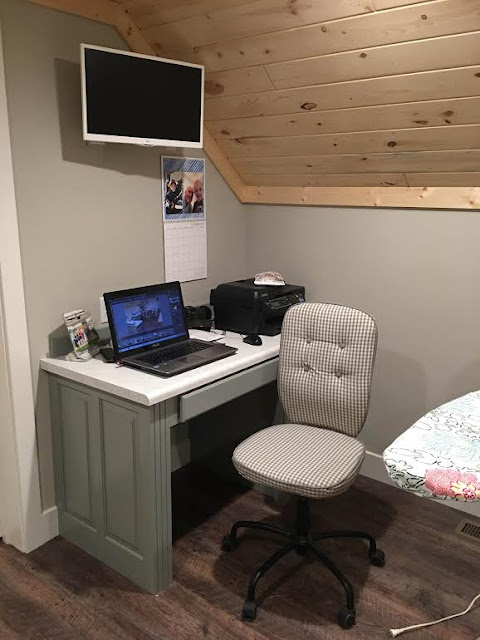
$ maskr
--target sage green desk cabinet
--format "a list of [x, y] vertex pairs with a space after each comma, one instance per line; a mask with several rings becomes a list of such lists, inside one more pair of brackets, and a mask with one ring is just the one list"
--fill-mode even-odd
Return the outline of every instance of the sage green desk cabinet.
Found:
[[167, 401], [148, 408], [50, 374], [50, 391], [56, 496], [60, 531], [63, 536], [151, 592], [157, 592], [171, 580], [170, 439], [169, 409], [176, 400]]
[[[275, 405], [279, 339], [266, 338], [264, 347], [241, 346], [236, 357], [214, 363], [216, 368], [199, 368], [189, 375], [159, 382], [157, 378], [133, 370], [112, 368], [99, 361], [91, 361], [85, 365], [49, 358], [42, 359], [41, 366], [49, 375], [56, 501], [61, 535], [148, 591], [156, 593], [168, 584], [172, 577], [171, 474], [171, 428], [188, 421], [192, 437], [190, 441], [192, 457], [203, 458], [211, 450], [224, 448], [230, 456], [235, 437], [238, 441], [246, 435], [238, 431], [244, 425], [251, 426], [252, 431], [272, 423]], [[113, 392], [99, 389], [100, 385], [111, 387]]]

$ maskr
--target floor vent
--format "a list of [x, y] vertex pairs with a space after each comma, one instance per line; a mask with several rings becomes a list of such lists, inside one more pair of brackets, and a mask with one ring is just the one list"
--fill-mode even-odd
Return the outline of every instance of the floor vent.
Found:
[[471, 539], [476, 539], [474, 540], [480, 541], [480, 526], [472, 521], [466, 520], [462, 520], [456, 528], [456, 532], [467, 537]]

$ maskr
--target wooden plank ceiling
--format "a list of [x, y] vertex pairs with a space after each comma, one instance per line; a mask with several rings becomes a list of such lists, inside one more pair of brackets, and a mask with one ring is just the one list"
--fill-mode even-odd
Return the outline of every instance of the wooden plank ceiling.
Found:
[[[480, 186], [480, 0], [231, 0], [116, 0], [159, 56], [205, 64], [206, 70], [205, 125], [246, 185], [294, 187], [337, 186]], [[181, 87], [179, 95], [188, 96], [188, 88]]]

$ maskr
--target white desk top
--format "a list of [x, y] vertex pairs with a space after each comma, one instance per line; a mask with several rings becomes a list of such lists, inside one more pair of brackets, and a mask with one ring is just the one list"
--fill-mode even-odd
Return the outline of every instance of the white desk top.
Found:
[[178, 396], [276, 357], [279, 355], [280, 335], [273, 337], [262, 336], [263, 345], [254, 346], [243, 343], [242, 339], [238, 334], [227, 332], [227, 336], [219, 342], [239, 349], [234, 355], [169, 378], [163, 378], [134, 369], [104, 362], [101, 356], [86, 362], [73, 362], [58, 358], [41, 358], [40, 363], [41, 369], [60, 376], [121, 397], [143, 405], [150, 406], [174, 397]]

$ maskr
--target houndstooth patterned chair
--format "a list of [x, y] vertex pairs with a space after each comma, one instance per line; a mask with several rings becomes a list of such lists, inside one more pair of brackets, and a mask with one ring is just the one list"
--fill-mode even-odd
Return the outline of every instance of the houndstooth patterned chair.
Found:
[[257, 529], [277, 534], [287, 539], [287, 544], [268, 559], [252, 576], [242, 613], [243, 619], [255, 619], [257, 607], [256, 585], [265, 572], [291, 550], [303, 555], [311, 552], [334, 574], [345, 589], [347, 605], [338, 612], [338, 622], [344, 629], [355, 625], [354, 591], [351, 584], [328, 556], [313, 544], [327, 538], [352, 537], [368, 540], [370, 562], [376, 566], [385, 566], [385, 557], [370, 535], [362, 532], [338, 531], [317, 534], [311, 531], [308, 499], [330, 498], [345, 492], [358, 476], [365, 454], [365, 446], [355, 438], [363, 427], [368, 410], [372, 373], [376, 353], [377, 333], [375, 321], [362, 311], [337, 305], [320, 303], [304, 303], [291, 307], [283, 321], [279, 365], [278, 390], [289, 423], [268, 427], [249, 437], [236, 448], [233, 454], [233, 462], [239, 474], [251, 482], [266, 485], [297, 496], [297, 515], [294, 530], [288, 531], [263, 522], [241, 521], [234, 524], [231, 531], [222, 541], [223, 551], [234, 551], [239, 543], [237, 532], [239, 528]]

